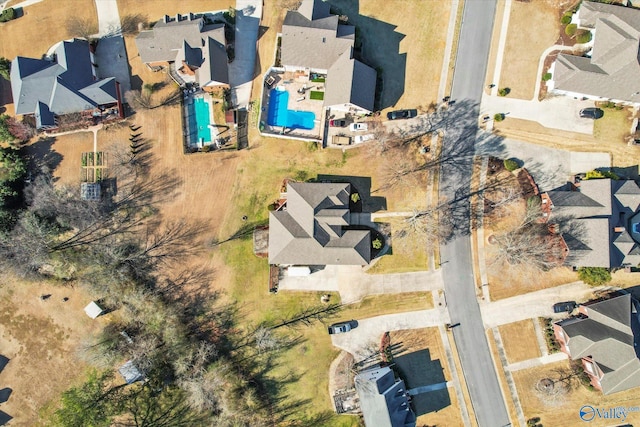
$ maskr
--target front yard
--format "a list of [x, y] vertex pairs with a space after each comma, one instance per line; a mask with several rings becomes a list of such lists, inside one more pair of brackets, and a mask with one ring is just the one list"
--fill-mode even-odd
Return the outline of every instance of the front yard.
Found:
[[498, 327], [505, 349], [508, 363], [514, 363], [542, 356], [535, 333], [533, 322], [538, 320], [527, 319], [525, 320], [504, 325]]
[[594, 130], [593, 135], [595, 139], [604, 143], [613, 144], [626, 144], [626, 137], [630, 136], [631, 122], [631, 112], [626, 108], [620, 110], [613, 108], [603, 108], [604, 116], [600, 119], [594, 121]]
[[[569, 360], [520, 371], [512, 372], [526, 419], [540, 416], [540, 423], [547, 426], [565, 427], [588, 424], [581, 420], [579, 415], [580, 409], [583, 405], [590, 405], [594, 407], [607, 409], [621, 406], [625, 407], [638, 406], [638, 388], [606, 396], [599, 392], [590, 390], [582, 384], [578, 384], [568, 393], [552, 397], [541, 394], [535, 388], [540, 379], [549, 378], [558, 378], [559, 370], [564, 372], [569, 366]], [[612, 425], [634, 425], [640, 421], [640, 412], [630, 412], [626, 420], [594, 419], [592, 424], [597, 426]]]

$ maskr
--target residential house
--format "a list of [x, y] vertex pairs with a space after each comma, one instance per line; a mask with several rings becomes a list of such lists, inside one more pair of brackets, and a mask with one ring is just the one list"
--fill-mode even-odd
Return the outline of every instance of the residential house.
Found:
[[606, 268], [625, 267], [633, 267], [640, 264], [640, 188], [634, 180], [613, 180], [609, 178], [584, 180], [579, 183], [579, 187], [573, 187], [568, 190], [555, 190], [542, 194], [543, 213], [551, 223], [560, 223], [559, 229], [568, 249], [567, 263], [575, 268], [584, 267], [602, 267]]
[[269, 241], [268, 245], [269, 263], [273, 265], [299, 265], [303, 266], [320, 265], [367, 265], [371, 259], [371, 234], [369, 230], [351, 229], [351, 213], [349, 207], [351, 192], [351, 185], [347, 183], [288, 183], [285, 203], [277, 210], [269, 214]]
[[579, 315], [554, 323], [555, 336], [563, 351], [573, 360], [581, 360], [583, 368], [590, 378], [593, 386], [607, 395], [640, 386], [640, 364], [637, 339], [640, 328], [638, 302], [628, 293], [584, 304], [579, 307]]
[[54, 128], [58, 126], [58, 116], [74, 113], [82, 113], [89, 116], [116, 106], [119, 116], [123, 115], [119, 84], [114, 77], [102, 79], [97, 78], [93, 54], [89, 43], [82, 39], [74, 39], [58, 43], [50, 57], [43, 59], [37, 59], [18, 56], [12, 61], [10, 77], [16, 115], [33, 116], [38, 129]]
[[136, 38], [136, 44], [142, 61], [154, 70], [169, 68], [172, 76], [180, 85], [187, 83], [195, 83], [205, 90], [211, 90], [216, 87], [229, 87], [228, 57], [226, 49], [225, 24], [206, 24], [204, 18], [191, 14], [183, 16], [178, 14], [173, 18], [166, 15], [155, 24], [151, 30], [141, 32]]
[[552, 79], [549, 86], [556, 92], [571, 96], [610, 100], [618, 102], [640, 103], [640, 66], [639, 59], [640, 33], [640, 10], [632, 8], [589, 1], [583, 1], [574, 19], [579, 27], [593, 32], [593, 47], [585, 56], [578, 56], [566, 53], [560, 53], [551, 69]]
[[325, 84], [324, 107], [355, 114], [368, 114], [374, 110], [374, 103], [377, 75], [374, 69], [354, 58], [355, 26], [340, 23], [338, 16], [331, 14], [329, 3], [319, 0], [304, 0], [297, 11], [288, 11], [283, 22], [281, 45], [281, 63], [285, 70], [294, 72], [302, 70], [308, 73], [317, 73], [326, 76]]
[[374, 367], [358, 373], [355, 378], [355, 387], [359, 397], [365, 424], [368, 427], [416, 427], [416, 417], [409, 404], [407, 391], [403, 380], [395, 378], [394, 372], [388, 367]]

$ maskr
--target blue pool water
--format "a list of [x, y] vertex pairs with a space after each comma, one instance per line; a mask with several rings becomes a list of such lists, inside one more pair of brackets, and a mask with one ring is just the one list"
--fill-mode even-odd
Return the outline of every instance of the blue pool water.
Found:
[[206, 143], [211, 142], [211, 131], [209, 127], [210, 123], [210, 115], [209, 104], [202, 98], [195, 98], [192, 104], [189, 105], [188, 115], [189, 121], [189, 131], [191, 135], [196, 135], [196, 142], [201, 140]]
[[271, 89], [270, 94], [267, 122], [270, 126], [277, 126], [286, 127], [290, 129], [313, 129], [315, 125], [315, 113], [306, 111], [301, 111], [287, 110], [289, 95], [288, 91], [280, 91], [276, 89]]

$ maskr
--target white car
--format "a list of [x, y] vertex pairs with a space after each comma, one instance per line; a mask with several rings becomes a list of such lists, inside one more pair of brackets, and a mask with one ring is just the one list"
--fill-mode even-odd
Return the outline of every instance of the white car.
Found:
[[374, 134], [367, 134], [363, 135], [359, 135], [355, 136], [354, 140], [355, 144], [357, 144], [372, 140], [376, 137], [375, 136]]
[[349, 126], [349, 130], [353, 132], [360, 131], [365, 131], [369, 128], [368, 127], [367, 123], [351, 123]]

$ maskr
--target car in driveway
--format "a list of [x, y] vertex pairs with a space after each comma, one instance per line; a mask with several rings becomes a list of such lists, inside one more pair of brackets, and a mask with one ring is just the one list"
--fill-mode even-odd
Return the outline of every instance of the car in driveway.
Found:
[[574, 301], [567, 301], [563, 302], [560, 302], [553, 305], [553, 309], [554, 313], [572, 312], [579, 305]]
[[405, 119], [413, 118], [417, 116], [417, 110], [415, 109], [405, 109], [403, 110], [398, 110], [387, 113], [387, 116], [388, 120], [392, 120]]
[[592, 108], [586, 108], [582, 109], [579, 113], [580, 117], [594, 119], [594, 120], [602, 118], [604, 114], [603, 110], [599, 108], [595, 108], [591, 107]]
[[330, 119], [329, 125], [332, 127], [343, 127], [347, 126], [347, 121], [344, 119], [332, 119], [331, 121]]
[[354, 137], [354, 143], [357, 144], [358, 144], [375, 139], [375, 135], [373, 134], [366, 134], [364, 135], [358, 135]]
[[349, 126], [349, 130], [355, 132], [360, 131], [364, 131], [368, 130], [368, 126], [367, 123], [351, 123]]
[[333, 324], [332, 325], [328, 327], [328, 333], [332, 335], [334, 334], [338, 334], [345, 333], [351, 331], [353, 322], [355, 321], [348, 321], [344, 322], [341, 322]]

